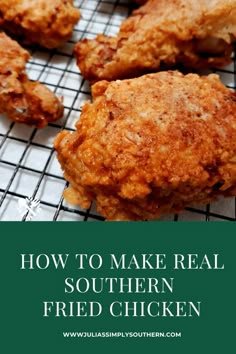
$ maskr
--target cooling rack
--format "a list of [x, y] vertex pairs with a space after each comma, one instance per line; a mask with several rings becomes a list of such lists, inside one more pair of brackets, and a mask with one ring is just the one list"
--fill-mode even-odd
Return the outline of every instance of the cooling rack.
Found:
[[[83, 103], [91, 98], [89, 85], [80, 74], [72, 54], [74, 44], [79, 40], [85, 38], [94, 38], [99, 32], [108, 35], [113, 35], [117, 33], [122, 20], [128, 16], [132, 9], [129, 0], [80, 0], [73, 3], [81, 10], [82, 18], [74, 29], [72, 39], [62, 47], [52, 51], [40, 49], [36, 47], [27, 49], [31, 52], [32, 57], [27, 66], [27, 73], [32, 80], [38, 80], [46, 85], [59, 96], [63, 96], [65, 109], [64, 117], [55, 123], [51, 123], [48, 127], [40, 130], [10, 122], [6, 117], [0, 116], [0, 221], [7, 221], [101, 221], [104, 219], [97, 213], [95, 204], [88, 210], [73, 207], [65, 202], [62, 196], [63, 190], [67, 187], [67, 183], [64, 179], [53, 148], [53, 140], [61, 129], [74, 130], [75, 123], [79, 117]], [[194, 205], [178, 215], [166, 215], [160, 220], [171, 221], [225, 221], [236, 221], [236, 198], [229, 198], [201, 207]], [[233, 63], [222, 70], [217, 71], [225, 85], [232, 89], [236, 90], [236, 62], [235, 57]]]

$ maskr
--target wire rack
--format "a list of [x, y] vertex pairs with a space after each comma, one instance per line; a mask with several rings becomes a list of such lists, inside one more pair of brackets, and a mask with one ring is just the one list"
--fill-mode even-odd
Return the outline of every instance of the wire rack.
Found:
[[[121, 21], [128, 16], [132, 9], [129, 0], [80, 0], [73, 3], [81, 10], [82, 18], [74, 29], [72, 39], [61, 48], [53, 51], [43, 50], [36, 47], [29, 49], [32, 57], [27, 66], [27, 72], [31, 80], [38, 80], [46, 85], [59, 96], [63, 96], [65, 109], [64, 117], [58, 121], [41, 130], [11, 122], [4, 116], [0, 116], [0, 221], [23, 221], [27, 220], [38, 221], [101, 221], [104, 219], [97, 213], [95, 204], [87, 210], [70, 206], [62, 197], [63, 190], [67, 187], [67, 183], [64, 179], [53, 148], [53, 140], [61, 129], [74, 130], [75, 123], [79, 117], [83, 103], [90, 98], [90, 88], [79, 72], [72, 54], [74, 45], [79, 40], [85, 38], [94, 38], [99, 32], [108, 35], [114, 35], [118, 32]], [[160, 220], [171, 221], [208, 221], [221, 220], [236, 221], [236, 198], [228, 198], [203, 207], [195, 206], [187, 209], [179, 215], [166, 215]], [[236, 62], [235, 57], [233, 63], [223, 70], [217, 71], [225, 85], [232, 89], [236, 90]], [[26, 211], [22, 213], [19, 207], [28, 198], [40, 200], [40, 212], [29, 215]]]

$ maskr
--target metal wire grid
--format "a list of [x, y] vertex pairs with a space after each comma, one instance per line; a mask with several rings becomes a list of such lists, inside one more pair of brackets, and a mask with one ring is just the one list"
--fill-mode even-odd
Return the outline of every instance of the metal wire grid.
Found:
[[[19, 201], [30, 197], [40, 199], [41, 211], [32, 218], [33, 221], [98, 221], [104, 219], [97, 213], [95, 204], [88, 210], [73, 207], [65, 202], [62, 196], [63, 190], [67, 187], [67, 183], [64, 179], [53, 149], [53, 141], [56, 135], [61, 129], [74, 130], [74, 125], [79, 117], [82, 104], [87, 100], [91, 98], [89, 85], [83, 78], [79, 72], [72, 54], [74, 44], [79, 40], [85, 38], [94, 38], [99, 32], [108, 35], [113, 35], [117, 33], [121, 22], [132, 10], [129, 0], [80, 0], [73, 3], [81, 10], [82, 18], [74, 29], [72, 39], [63, 47], [54, 51], [43, 50], [36, 47], [30, 49], [32, 57], [27, 66], [27, 73], [32, 80], [38, 80], [46, 85], [59, 96], [63, 96], [65, 109], [64, 117], [58, 121], [41, 130], [10, 122], [6, 117], [1, 116], [0, 125], [0, 221], [27, 221], [27, 214], [21, 215], [19, 211]], [[187, 208], [184, 212], [178, 215], [166, 215], [161, 220], [173, 221], [194, 220], [204, 221], [221, 220], [236, 221], [236, 198], [222, 199], [222, 200], [207, 206]], [[224, 83], [231, 89], [236, 89], [236, 58], [234, 62], [223, 70], [217, 71]]]

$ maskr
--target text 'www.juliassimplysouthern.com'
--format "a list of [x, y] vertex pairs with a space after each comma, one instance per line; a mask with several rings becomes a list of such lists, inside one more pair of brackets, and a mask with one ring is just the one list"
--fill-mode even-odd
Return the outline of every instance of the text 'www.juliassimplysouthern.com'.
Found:
[[178, 338], [182, 337], [182, 332], [63, 332], [63, 337], [68, 338], [121, 338], [171, 338]]

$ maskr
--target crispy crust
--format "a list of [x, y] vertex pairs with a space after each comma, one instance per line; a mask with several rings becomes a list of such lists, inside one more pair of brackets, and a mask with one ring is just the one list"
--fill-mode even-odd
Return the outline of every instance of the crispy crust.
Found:
[[22, 43], [27, 44], [37, 43], [44, 47], [52, 49], [61, 45], [71, 37], [73, 27], [78, 21], [80, 17], [80, 11], [73, 6], [73, 0], [55, 0], [51, 1], [43, 0], [0, 0], [0, 27], [9, 33], [15, 35]]
[[31, 82], [25, 72], [25, 65], [30, 56], [28, 52], [22, 48], [19, 44], [8, 37], [4, 33], [0, 33], [0, 112], [5, 114], [12, 120], [18, 123], [23, 123], [36, 126], [38, 128], [42, 128], [50, 122], [60, 118], [63, 113], [63, 107], [61, 101], [45, 86], [38, 82]]
[[128, 19], [124, 20], [117, 37], [109, 37], [99, 34], [96, 39], [90, 40], [85, 39], [77, 43], [74, 52], [79, 67], [84, 77], [92, 82], [104, 79], [111, 80], [135, 77], [148, 72], [155, 72], [161, 67], [168, 68], [179, 65], [195, 69], [223, 67], [231, 61], [232, 43], [236, 37], [236, 0], [186, 0], [149, 0], [145, 5], [134, 11]]
[[94, 85], [92, 89], [94, 101], [84, 105], [80, 119], [77, 123], [75, 132], [71, 133], [63, 131], [56, 137], [55, 146], [66, 179], [70, 182], [71, 186], [65, 193], [65, 199], [74, 204], [79, 204], [84, 208], [88, 208], [94, 199], [97, 204], [97, 209], [107, 220], [135, 220], [154, 219], [164, 213], [177, 212], [194, 203], [208, 203], [222, 196], [236, 195], [236, 94], [222, 85], [217, 75], [212, 74], [201, 78], [195, 74], [183, 75], [178, 72], [161, 72], [157, 74], [149, 74], [135, 79], [111, 82], [102, 81]]

